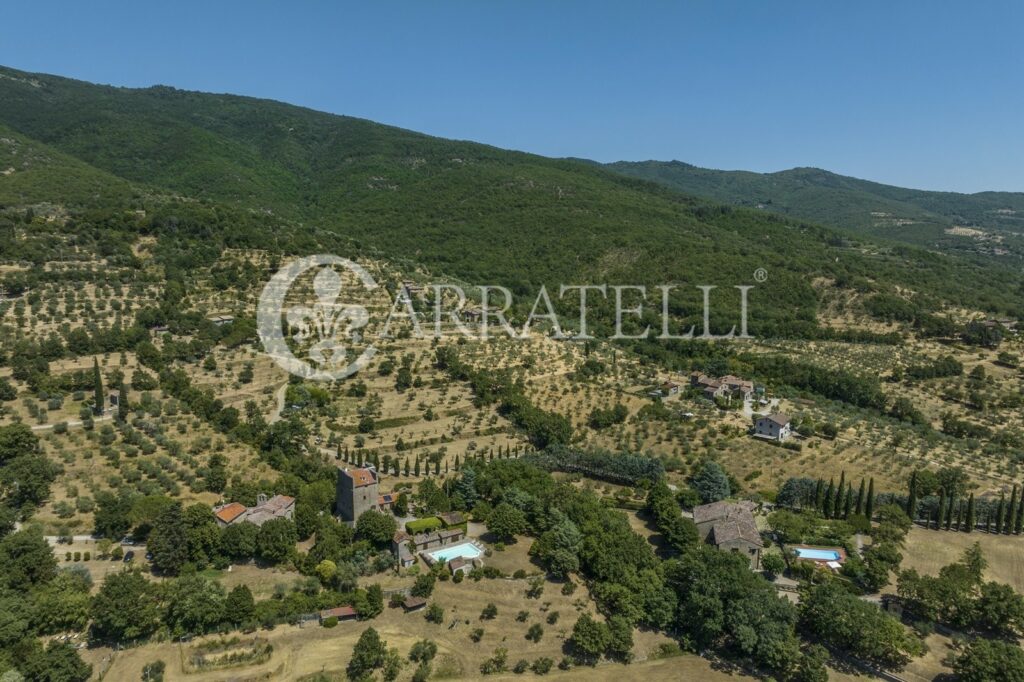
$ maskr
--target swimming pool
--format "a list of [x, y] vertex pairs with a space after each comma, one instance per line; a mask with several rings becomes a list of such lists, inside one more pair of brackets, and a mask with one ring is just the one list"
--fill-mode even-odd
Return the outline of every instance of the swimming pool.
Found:
[[445, 547], [429, 552], [429, 556], [438, 561], [443, 561], [447, 562], [455, 558], [460, 557], [468, 559], [474, 559], [482, 555], [482, 550], [475, 545], [469, 542]]
[[808, 559], [820, 561], [837, 561], [841, 559], [841, 555], [839, 551], [828, 549], [823, 549], [800, 547], [796, 547], [794, 550], [799, 558], [804, 559]]

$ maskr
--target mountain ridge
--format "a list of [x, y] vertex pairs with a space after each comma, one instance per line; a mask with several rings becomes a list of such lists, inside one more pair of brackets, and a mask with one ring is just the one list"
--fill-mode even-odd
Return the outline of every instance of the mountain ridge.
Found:
[[1024, 192], [989, 192], [965, 193], [911, 189], [843, 175], [815, 167], [800, 167], [768, 173], [739, 170], [719, 170], [703, 168], [677, 160], [665, 162], [650, 160], [639, 162], [615, 162], [602, 165], [624, 174], [654, 181], [676, 190], [710, 198], [730, 204], [766, 210], [872, 236], [925, 246], [956, 250], [969, 235], [949, 235], [956, 228], [992, 230], [1011, 239], [1018, 250], [1024, 230]]
[[[142, 209], [150, 193], [210, 203], [211, 209], [195, 220], [196, 249], [201, 235], [231, 243], [243, 241], [216, 211], [219, 205], [279, 218], [293, 234], [313, 225], [351, 243], [472, 282], [501, 282], [519, 296], [535, 292], [540, 283], [572, 282], [585, 278], [652, 285], [664, 282], [734, 285], [748, 282], [757, 268], [771, 269], [772, 277], [760, 287], [775, 306], [764, 309], [761, 330], [778, 332], [816, 327], [814, 278], [821, 277], [879, 291], [917, 291], [930, 308], [936, 300], [976, 308], [1015, 312], [1020, 306], [1006, 295], [1022, 284], [1019, 273], [879, 243], [863, 244], [841, 231], [748, 208], [733, 208], [593, 163], [545, 157], [472, 142], [449, 140], [367, 121], [251, 97], [191, 92], [162, 86], [140, 89], [105, 86], [0, 67], [0, 123], [85, 173], [82, 163], [133, 188], [125, 200]], [[147, 231], [175, 233], [183, 207], [164, 208], [162, 222], [143, 226]], [[999, 275], [993, 284], [966, 286], [983, 279], [982, 272]], [[50, 182], [46, 191], [58, 199], [61, 189]], [[77, 193], [86, 205], [97, 203], [88, 193]], [[0, 177], [0, 198], [9, 182]], [[177, 262], [188, 263], [188, 254], [180, 253]]]

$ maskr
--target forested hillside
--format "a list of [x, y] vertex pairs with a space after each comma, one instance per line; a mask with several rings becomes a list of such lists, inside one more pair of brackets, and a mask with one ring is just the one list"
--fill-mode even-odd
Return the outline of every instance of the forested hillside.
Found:
[[[440, 139], [365, 121], [252, 98], [181, 91], [166, 87], [132, 90], [0, 68], [0, 124], [13, 131], [5, 140], [0, 198], [9, 208], [45, 201], [92, 212], [92, 225], [103, 221], [95, 211], [134, 211], [116, 220], [142, 233], [174, 237], [161, 241], [167, 259], [191, 262], [228, 244], [269, 247], [286, 253], [311, 248], [379, 253], [390, 260], [419, 264], [435, 275], [509, 286], [527, 307], [540, 283], [584, 282], [752, 285], [754, 270], [764, 268], [771, 276], [750, 295], [753, 333], [806, 336], [816, 333], [817, 296], [810, 283], [819, 276], [863, 292], [901, 293], [924, 311], [948, 305], [1012, 314], [1020, 313], [1022, 282], [1019, 270], [942, 256], [908, 247], [867, 243], [835, 231], [759, 211], [720, 206], [582, 162], [550, 159], [471, 143]], [[672, 305], [679, 316], [699, 323], [699, 292], [695, 290]], [[723, 300], [715, 315], [720, 326], [733, 324], [737, 300]], [[23, 258], [29, 234], [3, 246]]]
[[[617, 162], [605, 166], [626, 175], [654, 181], [677, 190], [738, 206], [753, 207], [885, 239], [938, 248], [948, 252], [975, 253], [1000, 256], [1018, 262], [1024, 252], [1024, 193], [988, 192], [968, 194], [907, 189], [840, 175], [816, 168], [798, 168], [772, 173], [705, 169], [681, 162], [644, 161], [640, 162]], [[978, 233], [955, 228], [974, 228]]]

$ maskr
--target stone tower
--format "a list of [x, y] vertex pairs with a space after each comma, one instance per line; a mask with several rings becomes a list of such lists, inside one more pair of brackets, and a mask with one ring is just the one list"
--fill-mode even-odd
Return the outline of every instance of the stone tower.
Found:
[[367, 468], [347, 468], [339, 470], [336, 488], [336, 512], [344, 522], [353, 525], [364, 512], [376, 508], [378, 501], [378, 474], [372, 466]]

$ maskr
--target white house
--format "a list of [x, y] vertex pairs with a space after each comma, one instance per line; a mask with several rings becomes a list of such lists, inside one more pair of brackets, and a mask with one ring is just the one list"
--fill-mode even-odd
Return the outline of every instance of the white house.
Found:
[[780, 441], [784, 441], [790, 437], [792, 432], [790, 418], [783, 414], [775, 413], [765, 416], [761, 416], [756, 420], [754, 435], [763, 438]]

